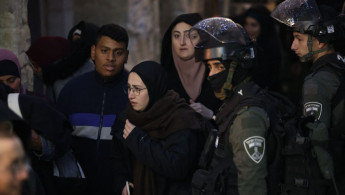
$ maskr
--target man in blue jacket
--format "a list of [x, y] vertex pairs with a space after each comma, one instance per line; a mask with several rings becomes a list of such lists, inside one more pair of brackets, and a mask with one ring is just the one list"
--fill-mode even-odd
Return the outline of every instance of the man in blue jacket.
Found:
[[110, 158], [113, 148], [112, 137], [110, 134], [111, 126], [116, 118], [124, 109], [128, 101], [127, 94], [127, 80], [128, 74], [124, 69], [124, 65], [127, 61], [128, 57], [128, 35], [125, 29], [118, 25], [113, 24], [109, 24], [101, 27], [97, 34], [95, 45], [91, 46], [91, 58], [95, 64], [95, 71], [84, 74], [70, 81], [62, 90], [58, 100], [58, 105], [64, 113], [68, 116], [73, 127], [73, 141], [72, 145], [76, 156], [82, 167], [86, 176], [88, 193], [91, 194], [112, 194], [114, 177], [111, 173], [111, 163]]

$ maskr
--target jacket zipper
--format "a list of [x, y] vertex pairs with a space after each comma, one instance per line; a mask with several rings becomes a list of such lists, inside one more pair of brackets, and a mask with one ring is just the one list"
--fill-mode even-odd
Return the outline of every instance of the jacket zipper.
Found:
[[99, 149], [100, 139], [102, 131], [103, 124], [104, 112], [105, 101], [106, 95], [106, 91], [104, 91], [102, 104], [102, 108], [101, 112], [100, 121], [98, 132], [97, 141], [97, 146], [96, 150], [97, 149], [96, 151], [98, 152]]

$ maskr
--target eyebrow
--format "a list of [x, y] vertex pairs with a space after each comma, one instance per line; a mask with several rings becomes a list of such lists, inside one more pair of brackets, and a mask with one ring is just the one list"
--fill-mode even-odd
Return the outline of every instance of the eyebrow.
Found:
[[[181, 33], [181, 31], [174, 30], [173, 32], [176, 33], [174, 32], [178, 33]], [[189, 31], [190, 30], [187, 30], [183, 31], [183, 33], [188, 33]]]
[[115, 51], [120, 50], [127, 50], [124, 48], [119, 48], [111, 49], [110, 47], [106, 46], [101, 46], [101, 49], [107, 49]]
[[133, 85], [127, 84], [131, 87], [141, 88], [145, 88], [143, 86], [139, 85]]

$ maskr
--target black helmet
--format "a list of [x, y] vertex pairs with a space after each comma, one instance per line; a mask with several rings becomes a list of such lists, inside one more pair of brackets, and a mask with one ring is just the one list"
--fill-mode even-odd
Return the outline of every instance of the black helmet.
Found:
[[255, 57], [253, 45], [243, 27], [230, 19], [221, 17], [212, 17], [201, 21], [196, 24], [191, 28], [189, 36], [191, 41], [195, 48], [195, 57], [196, 61], [203, 61], [213, 59], [219, 59], [224, 61], [231, 60], [241, 62], [246, 62], [250, 61]]
[[[319, 8], [314, 0], [286, 0], [278, 5], [275, 10], [271, 14], [271, 16], [278, 21], [294, 29], [294, 31], [305, 34], [309, 34], [317, 38], [322, 42], [329, 42], [330, 40], [334, 40], [335, 36], [336, 27], [338, 14], [336, 10], [330, 7], [326, 6], [320, 6]], [[328, 37], [328, 39], [325, 38]]]

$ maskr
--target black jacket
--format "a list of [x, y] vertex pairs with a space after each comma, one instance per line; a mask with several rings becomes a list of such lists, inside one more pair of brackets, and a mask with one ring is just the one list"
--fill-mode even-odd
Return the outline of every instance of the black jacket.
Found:
[[202, 149], [203, 138], [198, 131], [186, 129], [175, 133], [162, 140], [156, 141], [147, 136], [148, 135], [139, 128], [137, 126], [129, 135], [126, 140], [122, 137], [123, 133], [120, 129], [114, 132], [113, 140], [116, 148], [114, 156], [115, 158], [114, 170], [117, 175], [117, 179], [115, 187], [116, 194], [121, 194], [121, 193], [126, 181], [132, 182], [134, 162], [135, 160], [133, 154], [148, 167], [154, 171], [155, 175], [156, 192], [159, 195], [191, 194], [191, 180], [193, 172], [195, 171], [199, 156]]

